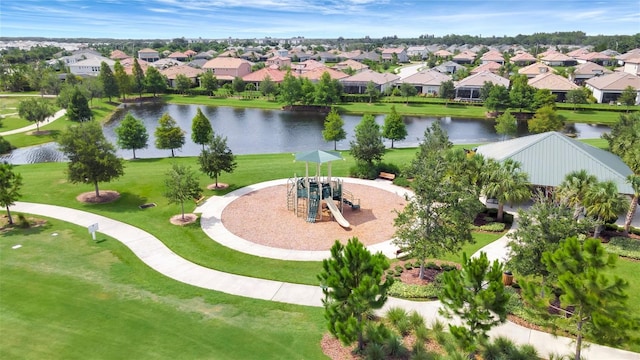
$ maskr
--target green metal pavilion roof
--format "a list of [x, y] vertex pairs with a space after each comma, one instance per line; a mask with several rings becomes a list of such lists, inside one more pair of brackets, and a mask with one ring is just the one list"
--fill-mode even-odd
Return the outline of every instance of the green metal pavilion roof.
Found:
[[548, 132], [479, 146], [477, 152], [488, 158], [493, 158], [500, 161], [510, 158], [521, 163], [524, 171], [528, 173], [531, 184], [546, 186], [556, 186], [560, 184], [568, 173], [584, 169], [589, 173], [597, 177], [598, 181], [611, 180], [615, 182], [620, 193], [629, 194], [633, 193], [631, 186], [626, 181], [626, 177], [632, 173], [629, 167], [617, 156], [609, 152], [570, 138], [558, 132]]

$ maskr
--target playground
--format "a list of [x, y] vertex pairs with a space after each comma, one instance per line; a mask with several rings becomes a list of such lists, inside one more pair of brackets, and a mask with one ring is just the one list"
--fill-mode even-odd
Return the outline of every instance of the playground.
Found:
[[[281, 249], [320, 251], [329, 250], [336, 239], [345, 242], [352, 237], [357, 237], [366, 245], [372, 245], [392, 239], [395, 230], [393, 224], [397, 211], [402, 210], [406, 203], [403, 191], [394, 192], [379, 186], [374, 181], [359, 181], [331, 177], [331, 162], [343, 160], [339, 153], [321, 150], [295, 154], [295, 162], [305, 162], [304, 176], [295, 175], [283, 184], [265, 187], [247, 193], [231, 201], [222, 212], [221, 220], [225, 228], [236, 236], [253, 243]], [[309, 176], [309, 163], [316, 166], [315, 175]], [[321, 170], [321, 164], [327, 164], [324, 176]]]

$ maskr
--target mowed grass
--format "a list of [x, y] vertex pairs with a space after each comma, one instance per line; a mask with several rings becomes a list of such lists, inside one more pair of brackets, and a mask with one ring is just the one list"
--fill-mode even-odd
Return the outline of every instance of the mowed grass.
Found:
[[[28, 98], [33, 98], [33, 96], [16, 96], [6, 97], [0, 96], [0, 115], [2, 115], [2, 119], [0, 122], [0, 133], [28, 126], [34, 124], [34, 123], [19, 117], [18, 112], [18, 104], [22, 101]], [[44, 98], [48, 101], [57, 109], [58, 109], [55, 104], [55, 99], [51, 98]]]
[[[322, 309], [249, 299], [198, 288], [169, 279], [146, 266], [118, 242], [99, 233], [95, 243], [84, 228], [51, 219], [44, 226], [25, 230], [14, 230], [0, 235], [0, 359], [110, 359], [122, 358], [141, 359], [246, 359], [258, 357], [262, 359], [324, 359], [319, 343], [325, 328]], [[18, 249], [11, 249], [16, 244], [23, 245]]]

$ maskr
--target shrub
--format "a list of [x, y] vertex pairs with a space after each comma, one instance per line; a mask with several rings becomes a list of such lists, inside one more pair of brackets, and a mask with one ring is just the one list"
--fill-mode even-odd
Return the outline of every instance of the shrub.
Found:
[[402, 321], [407, 319], [407, 314], [404, 308], [394, 307], [388, 310], [386, 314], [387, 319], [392, 325], [396, 326], [398, 322]]
[[406, 336], [411, 333], [412, 327], [411, 323], [406, 316], [404, 318], [399, 320], [395, 325], [395, 326], [399, 333], [403, 336]]
[[605, 244], [605, 248], [607, 252], [613, 253], [627, 258], [636, 259], [640, 260], [640, 240], [624, 237], [614, 237], [610, 239], [609, 244]]
[[371, 343], [373, 344], [368, 344], [365, 350], [365, 359], [370, 360], [384, 360], [385, 358], [385, 353], [382, 345], [378, 343]]
[[372, 180], [376, 178], [379, 173], [376, 169], [375, 164], [373, 167], [367, 163], [363, 162], [358, 162], [356, 165], [350, 168], [350, 176], [363, 179], [368, 179]]
[[490, 232], [500, 232], [504, 231], [506, 226], [505, 223], [495, 222], [494, 223], [486, 224], [479, 227], [480, 230]]
[[430, 262], [424, 265], [426, 269], [438, 270], [442, 270], [441, 266], [438, 265], [434, 262]]
[[0, 137], [0, 154], [3, 154], [8, 153], [15, 148], [5, 139], [1, 136]]
[[454, 265], [447, 264], [443, 264], [441, 267], [442, 270], [446, 272], [447, 271], [458, 270], [458, 268]]
[[399, 186], [407, 188], [410, 187], [411, 183], [410, 184], [409, 180], [402, 176], [398, 176], [400, 177], [396, 177], [393, 181], [393, 184]]
[[400, 174], [400, 170], [398, 166], [394, 164], [390, 163], [389, 163], [379, 162], [376, 167], [378, 173], [383, 172], [392, 173], [396, 175]]
[[405, 284], [399, 281], [395, 281], [391, 286], [388, 291], [388, 295], [394, 297], [409, 299], [433, 299], [437, 298], [440, 292], [440, 288], [437, 287], [433, 284], [421, 285], [409, 284]]
[[403, 358], [409, 353], [408, 349], [403, 346], [401, 338], [392, 334], [392, 335], [384, 340], [383, 348], [386, 354], [395, 357]]
[[408, 316], [408, 319], [411, 324], [412, 328], [417, 331], [420, 328], [425, 326], [425, 321], [423, 317], [417, 311], [413, 310]]
[[22, 214], [18, 214], [18, 227], [25, 229], [30, 227], [30, 223], [26, 217]]
[[394, 269], [395, 269], [396, 272], [398, 272], [402, 273], [404, 270], [404, 268], [400, 265], [396, 265]]

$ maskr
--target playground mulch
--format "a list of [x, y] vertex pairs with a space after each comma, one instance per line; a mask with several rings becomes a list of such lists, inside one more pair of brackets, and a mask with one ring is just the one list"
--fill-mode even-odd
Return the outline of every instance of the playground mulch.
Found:
[[287, 210], [286, 185], [275, 186], [255, 191], [241, 197], [229, 204], [222, 213], [222, 222], [229, 231], [251, 242], [273, 247], [300, 250], [329, 250], [336, 240], [345, 244], [350, 237], [357, 237], [364, 245], [371, 245], [392, 239], [395, 230], [393, 224], [396, 215], [395, 210], [401, 211], [407, 202], [403, 197], [387, 191], [365, 185], [353, 184], [345, 184], [345, 188], [360, 199], [361, 210], [352, 210], [348, 205], [344, 206], [343, 215], [350, 224], [350, 228], [345, 229], [332, 219], [328, 210], [323, 210], [323, 219], [314, 223], [307, 223], [305, 217], [297, 217], [295, 212]]

